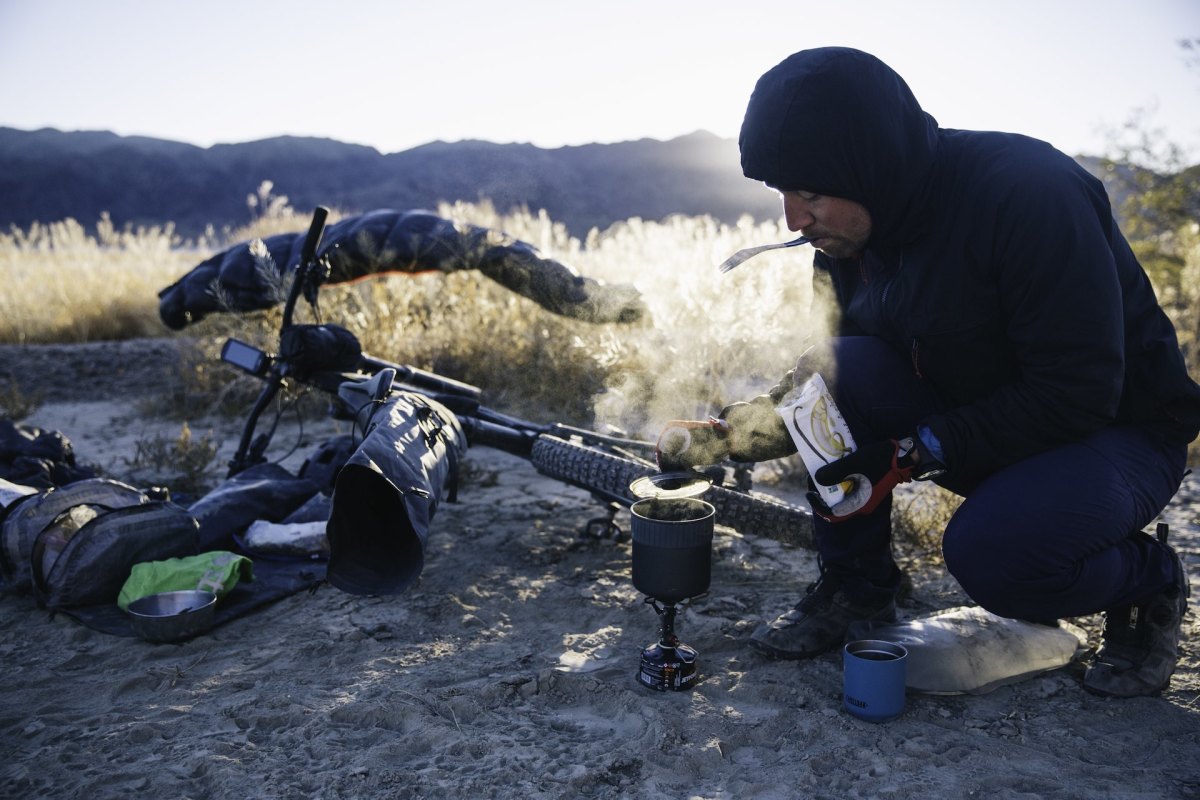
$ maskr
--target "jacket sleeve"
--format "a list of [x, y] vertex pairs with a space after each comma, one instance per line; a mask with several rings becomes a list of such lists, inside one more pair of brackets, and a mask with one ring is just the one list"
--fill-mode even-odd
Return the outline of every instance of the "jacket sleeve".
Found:
[[1119, 275], [1110, 242], [1114, 225], [1104, 188], [1084, 173], [1063, 167], [1029, 173], [1005, 194], [993, 211], [994, 225], [978, 238], [978, 256], [990, 263], [999, 297], [1002, 329], [1015, 370], [1015, 379], [983, 398], [924, 420], [942, 445], [948, 469], [966, 476], [981, 475], [1062, 443], [1077, 441], [1110, 423], [1117, 413], [1124, 380], [1124, 323]]

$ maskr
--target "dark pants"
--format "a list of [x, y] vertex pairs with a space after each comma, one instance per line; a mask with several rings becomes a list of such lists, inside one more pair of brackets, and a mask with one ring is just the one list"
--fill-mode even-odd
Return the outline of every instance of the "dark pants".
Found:
[[[953, 473], [938, 482], [966, 498], [943, 534], [943, 554], [948, 570], [976, 603], [997, 615], [1041, 622], [1089, 614], [1142, 601], [1173, 583], [1176, 567], [1172, 554], [1140, 530], [1154, 520], [1176, 492], [1186, 469], [1186, 445], [1166, 444], [1136, 427], [1114, 425], [1075, 443], [1056, 447], [993, 473], [973, 485], [955, 485]], [[945, 406], [928, 384], [915, 376], [908, 361], [875, 337], [844, 337], [833, 341], [832, 361], [823, 373], [857, 444], [914, 434], [917, 422]], [[839, 576], [865, 595], [894, 591], [898, 574], [891, 552], [891, 498], [871, 514], [835, 524], [814, 517], [815, 536], [824, 569]]]

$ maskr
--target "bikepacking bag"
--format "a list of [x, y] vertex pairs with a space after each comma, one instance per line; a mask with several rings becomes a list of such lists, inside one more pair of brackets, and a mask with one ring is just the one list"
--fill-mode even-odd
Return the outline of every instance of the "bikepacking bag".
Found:
[[199, 523], [198, 552], [233, 548], [239, 537], [256, 521], [281, 522], [321, 491], [313, 481], [294, 475], [281, 465], [268, 462], [251, 467], [227, 479], [187, 508]]
[[0, 530], [0, 562], [8, 588], [33, 592], [40, 606], [55, 610], [115, 602], [134, 564], [196, 553], [198, 522], [183, 508], [167, 500], [157, 499], [127, 484], [107, 479], [88, 479], [23, 498], [6, 516]]
[[396, 594], [408, 587], [421, 574], [430, 523], [445, 494], [449, 502], [455, 501], [458, 461], [468, 445], [459, 420], [445, 406], [423, 395], [400, 391], [366, 409], [371, 411], [363, 440], [337, 474], [327, 532], [330, 550], [327, 578], [330, 584], [351, 594]]

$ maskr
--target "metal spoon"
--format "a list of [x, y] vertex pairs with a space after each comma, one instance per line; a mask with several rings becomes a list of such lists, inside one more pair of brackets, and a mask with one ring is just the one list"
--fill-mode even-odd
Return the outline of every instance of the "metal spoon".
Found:
[[809, 243], [813, 239], [803, 236], [791, 241], [757, 246], [743, 249], [736, 252], [718, 267], [720, 273], [726, 273], [732, 270], [750, 258], [760, 253], [771, 250], [791, 247]]

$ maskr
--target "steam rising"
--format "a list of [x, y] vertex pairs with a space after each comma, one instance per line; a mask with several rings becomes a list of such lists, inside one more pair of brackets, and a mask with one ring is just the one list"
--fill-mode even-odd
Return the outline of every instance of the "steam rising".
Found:
[[343, 319], [364, 318], [357, 331], [367, 350], [429, 366], [483, 387], [489, 405], [521, 416], [541, 418], [539, 406], [552, 407], [553, 418], [615, 429], [637, 438], [654, 439], [670, 419], [705, 419], [729, 404], [765, 393], [795, 366], [797, 357], [828, 331], [829, 310], [814, 307], [811, 248], [765, 252], [733, 273], [721, 275], [715, 267], [738, 249], [790, 237], [781, 222], [724, 224], [707, 217], [674, 217], [658, 223], [633, 218], [578, 240], [543, 213], [498, 214], [488, 203], [441, 205], [439, 216], [503, 231], [607, 288], [596, 297], [637, 298], [646, 311], [636, 321], [593, 324], [556, 316], [471, 273], [402, 278], [399, 282], [371, 283], [331, 299]]
[[649, 312], [649, 325], [615, 332], [638, 368], [617, 372], [594, 400], [595, 422], [614, 426], [651, 439], [668, 419], [702, 419], [718, 414], [725, 405], [766, 392], [795, 364], [797, 358], [827, 327], [829, 310], [814, 308], [811, 249], [764, 253], [736, 274], [718, 274], [714, 266], [737, 249], [778, 239], [788, 233], [775, 223], [754, 225], [747, 220], [731, 228], [707, 218], [674, 218], [660, 224], [631, 219], [589, 239], [588, 248], [575, 259], [581, 272], [605, 280], [632, 284], [640, 290]]

